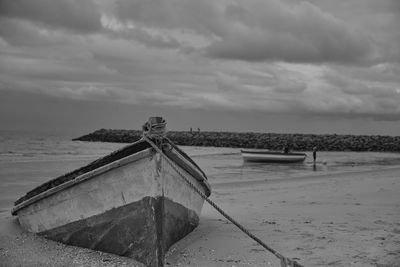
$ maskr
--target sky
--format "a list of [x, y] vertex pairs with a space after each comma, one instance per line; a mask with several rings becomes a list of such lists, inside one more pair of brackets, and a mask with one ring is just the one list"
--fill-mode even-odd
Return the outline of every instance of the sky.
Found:
[[400, 0], [394, 0], [241, 0], [0, 0], [0, 130], [17, 130], [67, 133], [71, 135], [82, 135], [100, 128], [137, 129], [151, 116], [164, 116], [169, 130], [185, 130], [194, 129], [222, 131], [333, 134], [400, 135]]

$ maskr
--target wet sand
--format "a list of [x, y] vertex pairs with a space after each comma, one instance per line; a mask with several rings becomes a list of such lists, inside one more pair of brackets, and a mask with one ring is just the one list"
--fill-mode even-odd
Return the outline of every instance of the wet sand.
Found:
[[[266, 243], [284, 255], [293, 258], [304, 266], [400, 266], [400, 168], [377, 171], [359, 172], [311, 177], [305, 177], [288, 181], [281, 180], [268, 182], [238, 183], [215, 185], [212, 199], [253, 233]], [[274, 256], [266, 251], [206, 204], [203, 211], [201, 224], [197, 230], [174, 247], [175, 250], [169, 258], [172, 265], [189, 266], [280, 266]]]
[[[284, 255], [292, 258], [305, 266], [370, 266], [391, 267], [400, 266], [400, 167], [385, 170], [334, 174], [275, 181], [243, 182], [214, 184], [211, 198], [230, 215], [266, 243]], [[280, 266], [274, 255], [266, 251], [225, 219], [209, 205], [205, 203], [198, 228], [171, 248], [166, 258], [167, 266]], [[0, 266], [141, 266], [137, 262], [127, 258], [65, 245], [50, 241], [22, 231], [7, 209], [0, 212]]]

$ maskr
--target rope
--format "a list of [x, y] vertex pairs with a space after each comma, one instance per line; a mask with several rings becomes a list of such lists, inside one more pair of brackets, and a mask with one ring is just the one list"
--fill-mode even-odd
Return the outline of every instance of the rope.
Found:
[[160, 139], [164, 138], [166, 134], [166, 123], [164, 119], [160, 117], [150, 117], [148, 121], [142, 126], [143, 132], [143, 136], [147, 136], [151, 138]]
[[184, 180], [187, 184], [207, 202], [219, 212], [223, 216], [231, 222], [236, 226], [243, 232], [267, 250], [273, 254], [279, 259], [280, 259], [281, 267], [304, 267], [294, 260], [287, 258], [272, 248], [270, 247], [257, 237], [227, 214], [211, 200], [202, 192], [189, 180], [186, 177], [178, 168], [173, 161], [169, 159], [157, 145], [144, 133], [143, 137], [166, 161]]

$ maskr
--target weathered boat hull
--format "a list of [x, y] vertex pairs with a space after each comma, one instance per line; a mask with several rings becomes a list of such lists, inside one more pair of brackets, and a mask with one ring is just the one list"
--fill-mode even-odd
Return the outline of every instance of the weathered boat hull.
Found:
[[277, 163], [297, 163], [302, 162], [306, 159], [306, 154], [304, 153], [283, 153], [274, 151], [262, 150], [257, 150], [253, 149], [255, 150], [241, 150], [242, 156], [245, 162], [254, 162]]
[[[13, 215], [18, 215], [21, 226], [30, 232], [37, 233], [53, 240], [76, 246], [84, 247], [134, 258], [148, 266], [163, 266], [164, 254], [171, 245], [192, 231], [199, 223], [199, 218], [204, 199], [191, 188], [187, 184], [167, 162], [161, 155], [151, 148], [147, 148], [80, 175], [73, 179], [41, 193], [18, 204], [13, 211]], [[199, 190], [206, 195], [210, 194], [207, 182], [201, 179], [203, 174], [188, 162], [182, 159], [175, 167]], [[167, 152], [177, 158], [182, 158], [179, 152], [175, 151], [170, 147]]]
[[[144, 199], [124, 206], [113, 209], [104, 213], [77, 221], [46, 231], [39, 233], [49, 239], [72, 245], [134, 258], [148, 266], [162, 266], [164, 259], [164, 253], [173, 244], [188, 234], [195, 229], [199, 222], [199, 217], [196, 213], [169, 199], [160, 197], [156, 198], [146, 197]], [[163, 214], [162, 218], [159, 214]]]

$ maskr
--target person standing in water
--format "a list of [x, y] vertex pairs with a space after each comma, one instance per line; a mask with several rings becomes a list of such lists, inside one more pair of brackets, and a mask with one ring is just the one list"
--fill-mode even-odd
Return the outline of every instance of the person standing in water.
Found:
[[317, 147], [315, 147], [317, 146], [313, 147], [313, 159], [315, 165], [316, 162], [316, 157]]

